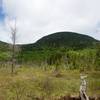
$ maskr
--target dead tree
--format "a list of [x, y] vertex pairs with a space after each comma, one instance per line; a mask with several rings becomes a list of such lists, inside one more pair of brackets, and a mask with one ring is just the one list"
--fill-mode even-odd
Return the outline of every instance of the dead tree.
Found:
[[87, 84], [85, 78], [88, 76], [83, 76], [83, 75], [80, 77], [81, 79], [80, 92], [80, 94], [81, 100], [89, 100], [89, 99], [86, 93]]
[[17, 39], [16, 34], [17, 33], [16, 26], [16, 19], [12, 28], [10, 25], [11, 33], [11, 43], [12, 41], [11, 46], [12, 50], [11, 61], [12, 65], [11, 63], [11, 73], [13, 74], [14, 73], [15, 63], [15, 55], [16, 51], [15, 53], [16, 45], [16, 37]]

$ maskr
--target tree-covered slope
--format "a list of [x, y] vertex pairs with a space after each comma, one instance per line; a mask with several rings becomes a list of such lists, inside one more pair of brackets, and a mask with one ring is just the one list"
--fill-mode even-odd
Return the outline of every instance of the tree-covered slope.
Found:
[[62, 47], [76, 49], [92, 48], [97, 44], [95, 43], [100, 42], [95, 39], [89, 36], [85, 35], [72, 32], [57, 32], [59, 33], [55, 33], [44, 37], [39, 40], [34, 44], [27, 45], [21, 46], [26, 50], [28, 50], [34, 48], [40, 49], [49, 48], [57, 48]]
[[44, 37], [38, 41], [37, 41], [36, 45], [40, 46], [41, 47], [67, 47], [72, 48], [70, 47], [75, 48], [81, 48], [79, 49], [93, 46], [95, 42], [97, 42], [94, 38], [90, 37], [89, 36], [76, 33], [68, 32], [57, 32], [59, 33], [52, 34]]
[[0, 51], [4, 51], [2, 52], [7, 51], [9, 50], [9, 44], [8, 44], [4, 42], [0, 41]]
[[[57, 32], [59, 33], [55, 33], [44, 37], [39, 40], [36, 43], [32, 44], [22, 45], [16, 46], [20, 49], [19, 52], [20, 50], [19, 54], [17, 51], [16, 56], [16, 58], [17, 56], [19, 60], [30, 61], [34, 61], [34, 60], [38, 61], [43, 60], [47, 58], [51, 55], [56, 53], [57, 51], [61, 51], [65, 50], [66, 51], [67, 49], [72, 50], [72, 49], [75, 50], [89, 49], [96, 47], [96, 44], [100, 41], [98, 41], [93, 38], [89, 36], [76, 33], [70, 32]], [[10, 44], [4, 43], [5, 42], [0, 42], [0, 60], [6, 59], [8, 60], [11, 56], [12, 52], [11, 49]]]

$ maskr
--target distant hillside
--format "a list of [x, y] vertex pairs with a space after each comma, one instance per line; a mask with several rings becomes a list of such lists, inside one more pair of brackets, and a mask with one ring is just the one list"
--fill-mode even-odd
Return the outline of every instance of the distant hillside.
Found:
[[[45, 61], [50, 55], [55, 54], [57, 53], [55, 52], [59, 52], [58, 51], [63, 53], [63, 49], [65, 53], [66, 51], [67, 53], [67, 49], [72, 50], [72, 49], [74, 50], [81, 50], [86, 49], [88, 50], [92, 48], [94, 48], [98, 45], [95, 45], [100, 41], [98, 41], [93, 38], [89, 36], [76, 33], [70, 32], [57, 32], [59, 33], [55, 33], [44, 37], [37, 41], [36, 43], [32, 44], [23, 45], [19, 45], [19, 48], [22, 48], [18, 51], [21, 51], [16, 53], [16, 58], [20, 61], [28, 62], [29, 61], [33, 61], [31, 62], [36, 61], [38, 62]], [[6, 60], [6, 61], [10, 59], [11, 57], [12, 52], [10, 46], [11, 45], [3, 42], [0, 42], [0, 60], [2, 61]], [[76, 51], [78, 52], [80, 51]]]
[[[63, 47], [66, 48], [77, 49], [92, 48], [96, 45], [99, 41], [98, 41], [95, 39], [89, 36], [85, 35], [72, 32], [56, 32], [58, 33], [54, 33], [50, 35], [44, 37], [37, 41], [36, 43], [24, 45], [20, 45], [20, 46], [22, 49], [22, 50], [26, 51], [30, 51], [34, 49], [40, 49], [38, 50], [42, 49], [57, 48]], [[0, 41], [0, 51], [4, 51], [9, 50], [9, 44]]]
[[9, 44], [8, 44], [4, 42], [0, 41], [0, 51], [4, 51], [2, 52], [7, 51], [9, 50]]
[[57, 32], [59, 33], [55, 33], [44, 37], [39, 40], [34, 44], [26, 45], [23, 46], [23, 48], [27, 50], [27, 49], [31, 48], [29, 49], [36, 48], [40, 49], [47, 48], [57, 48], [62, 47], [69, 48], [78, 49], [91, 48], [95, 46], [95, 45], [98, 41], [95, 39], [89, 36], [85, 35], [72, 32]]
[[65, 32], [57, 32], [59, 33], [55, 33], [44, 37], [38, 41], [37, 41], [36, 45], [43, 47], [67, 47], [71, 48], [69, 47], [76, 48], [85, 48], [93, 46], [95, 42], [96, 42], [98, 41], [93, 38], [86, 35], [78, 34], [79, 33]]

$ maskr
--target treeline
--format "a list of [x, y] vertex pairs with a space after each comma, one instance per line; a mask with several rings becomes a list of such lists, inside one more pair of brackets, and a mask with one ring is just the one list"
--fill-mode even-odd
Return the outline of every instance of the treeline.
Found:
[[[26, 50], [20, 49], [16, 49], [17, 51], [15, 55], [16, 64], [27, 64], [34, 65], [36, 64], [42, 67], [45, 66], [47, 67], [54, 66], [56, 71], [57, 69], [61, 68], [62, 70], [62, 68], [67, 69], [79, 69], [85, 71], [83, 70], [88, 70], [92, 69], [96, 70], [100, 70], [100, 46], [99, 44], [96, 48], [92, 48], [78, 49], [78, 50], [71, 48], [67, 49], [69, 48], [59, 47], [61, 48], [49, 48], [37, 49], [37, 48]], [[0, 51], [0, 64], [5, 63], [7, 63], [11, 61], [11, 56], [12, 52], [10, 51]], [[16, 48], [20, 48], [22, 47], [18, 47]]]
[[73, 69], [88, 70], [92, 69], [96, 70], [100, 70], [100, 49], [98, 45], [98, 47], [94, 49], [86, 48], [88, 49], [77, 50], [62, 48], [56, 49], [58, 48], [49, 49], [45, 48], [47, 49], [38, 50], [28, 51], [22, 52], [18, 55], [20, 56], [16, 56], [19, 58], [17, 58], [20, 63], [24, 63], [39, 64], [41, 66], [45, 66], [46, 64], [48, 68], [49, 65], [49, 67], [51, 66], [55, 66], [55, 69], [63, 68], [68, 69]]
[[54, 54], [52, 54], [52, 55], [48, 57], [47, 62], [49, 65], [55, 65], [57, 70], [57, 67], [61, 67], [60, 66], [65, 68], [68, 69], [80, 69], [81, 71], [93, 69], [96, 70], [100, 70], [100, 50], [90, 49], [85, 49], [83, 50], [76, 51], [72, 50], [70, 50], [63, 52], [65, 51], [59, 51]]

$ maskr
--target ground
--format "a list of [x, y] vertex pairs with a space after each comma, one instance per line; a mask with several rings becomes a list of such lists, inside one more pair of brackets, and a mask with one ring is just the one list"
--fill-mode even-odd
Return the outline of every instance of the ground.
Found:
[[[82, 73], [78, 70], [59, 70], [59, 74], [57, 73], [52, 69], [44, 69], [41, 67], [34, 66], [36, 67], [24, 66], [25, 67], [21, 66], [23, 67], [17, 68], [16, 67], [15, 72], [12, 76], [11, 71], [11, 70], [9, 67], [3, 68], [0, 69], [0, 100], [33, 100], [37, 97], [51, 98], [59, 98], [60, 96], [69, 95], [69, 94], [78, 96], [79, 95], [80, 81], [80, 73]], [[100, 71], [96, 71], [92, 70], [93, 71], [85, 71], [85, 75], [87, 75], [87, 94], [91, 96], [96, 95], [100, 95]]]

